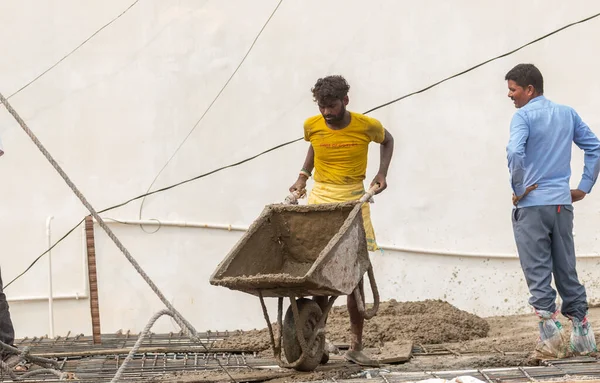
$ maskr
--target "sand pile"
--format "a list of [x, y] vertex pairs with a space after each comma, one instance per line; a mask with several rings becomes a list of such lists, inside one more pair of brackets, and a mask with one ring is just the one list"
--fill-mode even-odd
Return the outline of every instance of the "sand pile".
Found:
[[[381, 303], [377, 316], [365, 323], [363, 341], [364, 347], [378, 347], [384, 342], [411, 340], [418, 344], [433, 344], [458, 342], [486, 337], [489, 330], [489, 325], [486, 320], [461, 310], [444, 301], [436, 300], [429, 300], [417, 302], [398, 302], [392, 300]], [[271, 348], [267, 328], [260, 330], [247, 331], [242, 334], [232, 336], [216, 343], [214, 347], [261, 351]], [[333, 308], [329, 316], [326, 327], [328, 339], [335, 343], [349, 344], [350, 336], [350, 330], [348, 313], [345, 306], [339, 306]]]

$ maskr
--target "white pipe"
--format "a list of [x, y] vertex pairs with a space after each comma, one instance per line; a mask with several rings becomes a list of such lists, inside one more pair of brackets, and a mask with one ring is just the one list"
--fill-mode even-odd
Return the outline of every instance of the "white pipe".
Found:
[[[69, 294], [54, 295], [50, 292], [49, 296], [33, 296], [17, 297], [11, 296], [7, 297], [7, 302], [26, 302], [45, 301], [49, 301], [51, 296], [52, 301], [63, 300], [73, 300], [88, 299], [89, 295], [89, 285], [87, 263], [87, 245], [86, 240], [85, 223], [82, 226], [82, 252], [83, 256], [82, 265], [83, 291], [85, 292], [81, 293], [77, 292]], [[46, 235], [49, 235], [48, 230]]]
[[[48, 301], [48, 296], [45, 296], [37, 296], [15, 297], [7, 297], [7, 302], [23, 302], [44, 301]], [[82, 295], [77, 292], [73, 294], [69, 294], [53, 295], [53, 301], [64, 300], [71, 300], [88, 299], [87, 295]]]
[[[483, 258], [510, 259], [517, 260], [519, 259], [516, 252], [512, 254], [506, 253], [487, 253], [465, 252], [456, 252], [444, 250], [436, 250], [420, 248], [409, 248], [387, 245], [380, 245], [379, 247], [384, 250], [389, 250], [408, 253], [444, 256], [460, 257]], [[578, 258], [600, 258], [600, 254], [596, 253], [591, 253], [589, 254], [579, 254], [575, 256]]]
[[[102, 218], [108, 223], [117, 224], [140, 225], [166, 227], [184, 227], [195, 228], [214, 229], [232, 231], [247, 231], [248, 227], [224, 224], [218, 224], [204, 223], [181, 221], [144, 220], [132, 220], [122, 219]], [[93, 223], [96, 223], [95, 219]]]
[[[53, 301], [53, 288], [52, 269], [52, 265], [51, 250], [49, 250], [47, 256], [48, 254], [48, 280], [49, 292], [48, 296], [49, 316], [49, 332], [50, 338], [54, 338], [54, 324]], [[49, 249], [52, 245], [51, 236], [51, 223], [54, 217], [49, 215], [46, 222], [46, 232], [48, 247]]]
[[[115, 224], [120, 224], [158, 226], [183, 227], [213, 229], [235, 231], [247, 231], [248, 227], [228, 225], [229, 224], [218, 224], [182, 221], [143, 220], [114, 219], [112, 218], [104, 218], [108, 223]], [[459, 257], [482, 258], [509, 259], [518, 260], [517, 253], [489, 253], [467, 252], [460, 252], [444, 250], [402, 247], [390, 245], [379, 245], [380, 249], [415, 254], [420, 254]], [[576, 258], [600, 258], [600, 254], [596, 253], [590, 254], [579, 254]]]
[[[211, 229], [243, 232], [248, 230], [248, 227], [225, 224], [220, 224], [180, 221], [140, 220], [120, 219], [116, 219], [105, 217], [106, 222], [110, 224], [118, 224], [141, 225], [167, 227], [181, 227]], [[487, 253], [465, 252], [459, 252], [444, 250], [436, 250], [421, 248], [416, 248], [402, 247], [390, 245], [380, 245], [380, 249], [415, 254], [420, 254], [442, 256], [477, 258], [484, 258], [505, 259], [518, 260], [516, 253], [512, 254], [506, 253]], [[78, 293], [66, 295], [54, 296], [53, 300], [87, 299], [89, 295], [89, 282], [87, 276], [87, 249], [85, 233], [85, 226], [83, 226], [82, 234], [83, 252], [84, 257], [83, 266], [83, 277], [84, 291], [83, 295]], [[32, 297], [7, 297], [9, 302], [41, 301], [50, 299], [48, 297], [38, 296]], [[600, 254], [596, 253], [594, 254], [579, 254], [576, 258], [600, 258]]]
[[379, 247], [384, 250], [388, 250], [409, 253], [418, 254], [445, 256], [460, 257], [483, 258], [510, 259], [518, 259], [517, 254], [488, 253], [488, 254], [483, 253], [467, 252], [456, 252], [444, 250], [435, 250], [420, 248], [408, 248], [389, 245], [380, 245]]

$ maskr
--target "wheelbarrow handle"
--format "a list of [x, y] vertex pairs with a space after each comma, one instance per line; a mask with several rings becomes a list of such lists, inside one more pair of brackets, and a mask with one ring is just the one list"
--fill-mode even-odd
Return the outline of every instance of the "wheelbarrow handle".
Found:
[[298, 199], [300, 199], [304, 196], [306, 192], [302, 191], [295, 190], [289, 194], [284, 200], [284, 204], [289, 205], [297, 205], [298, 203]]
[[[288, 204], [297, 205], [299, 199], [303, 198], [306, 193], [305, 189], [301, 191], [295, 190], [287, 196], [284, 201], [284, 204]], [[381, 184], [377, 183], [370, 187], [360, 199], [359, 202], [364, 203], [370, 200], [379, 188]]]
[[370, 187], [360, 199], [359, 202], [364, 203], [370, 200], [376, 192], [380, 187], [380, 185], [378, 182]]

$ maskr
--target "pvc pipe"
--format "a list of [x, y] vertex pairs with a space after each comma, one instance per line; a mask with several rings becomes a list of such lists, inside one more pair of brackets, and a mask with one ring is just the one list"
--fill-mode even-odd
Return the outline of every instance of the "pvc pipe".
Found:
[[[49, 291], [48, 295], [49, 317], [49, 334], [50, 338], [54, 338], [54, 324], [53, 301], [53, 290], [52, 267], [52, 263], [51, 250], [49, 250], [47, 256], [48, 254], [48, 283]], [[49, 215], [46, 222], [46, 232], [48, 248], [52, 247], [51, 234], [51, 223], [54, 217]]]
[[171, 227], [186, 227], [195, 228], [214, 229], [232, 231], [247, 231], [248, 227], [232, 225], [222, 224], [201, 223], [197, 222], [177, 221], [148, 220], [133, 220], [121, 219], [103, 218], [106, 222], [110, 224], [146, 225], [148, 226]]
[[[82, 242], [83, 266], [82, 268], [84, 292], [82, 293], [77, 292], [70, 294], [53, 295], [52, 291], [48, 296], [35, 296], [17, 297], [11, 296], [7, 297], [7, 302], [25, 302], [46, 301], [50, 301], [50, 296], [52, 296], [52, 301], [63, 300], [73, 300], [88, 299], [89, 295], [89, 286], [87, 266], [87, 258], [86, 254], [87, 248], [85, 233], [85, 226], [82, 224]], [[47, 221], [48, 226], [49, 221]]]
[[[380, 245], [379, 247], [384, 250], [396, 251], [414, 254], [420, 254], [459, 257], [480, 258], [509, 259], [518, 260], [517, 253], [490, 253], [466, 252], [460, 252], [444, 250], [439, 250], [420, 248], [416, 248], [402, 247], [390, 245]], [[228, 225], [226, 224], [215, 224], [194, 222], [180, 221], [141, 220], [133, 220], [105, 218], [106, 222], [114, 224], [116, 223], [155, 226], [187, 227], [196, 228], [215, 229], [233, 231], [247, 231], [248, 227]], [[577, 258], [600, 258], [600, 254], [583, 254], [577, 255]]]
[[[511, 259], [515, 260], [519, 260], [517, 253], [510, 254], [506, 253], [505, 254], [499, 253], [488, 253], [462, 252], [455, 252], [443, 250], [435, 250], [419, 248], [407, 248], [388, 245], [381, 245], [380, 248], [385, 250], [389, 250], [416, 254], [420, 254], [444, 256], [460, 257], [481, 258]], [[590, 254], [580, 254], [575, 257], [579, 258], [600, 258], [600, 254], [596, 253]]]
[[[27, 296], [25, 297], [7, 297], [7, 302], [22, 302], [43, 301], [48, 301], [48, 296]], [[78, 293], [70, 294], [53, 295], [53, 301], [62, 300], [75, 300], [86, 299], [89, 297], [86, 295], [82, 295]]]
[[408, 253], [417, 254], [434, 255], [445, 256], [460, 257], [483, 258], [510, 259], [519, 259], [516, 253], [512, 254], [492, 253], [487, 254], [483, 253], [467, 252], [456, 252], [444, 250], [435, 250], [420, 248], [409, 248], [387, 245], [380, 245], [379, 247], [384, 250], [388, 250]]
[[[234, 225], [179, 221], [139, 220], [104, 218], [108, 224], [118, 224], [143, 225], [165, 227], [181, 227], [211, 229], [243, 232], [248, 230], [248, 227]], [[421, 248], [416, 248], [402, 247], [390, 245], [380, 245], [379, 247], [384, 250], [394, 251], [415, 254], [458, 257], [503, 259], [518, 260], [516, 253], [512, 254], [504, 253], [492, 253], [460, 252], [444, 250], [436, 250]], [[85, 293], [81, 294], [78, 293], [66, 295], [54, 296], [53, 300], [87, 299], [89, 295], [89, 282], [87, 278], [87, 264], [85, 236], [85, 226], [82, 238], [84, 259], [83, 266], [83, 280]], [[42, 301], [50, 299], [47, 297], [35, 296], [33, 297], [16, 297], [8, 298], [8, 302]], [[579, 254], [576, 258], [600, 258], [600, 254]]]

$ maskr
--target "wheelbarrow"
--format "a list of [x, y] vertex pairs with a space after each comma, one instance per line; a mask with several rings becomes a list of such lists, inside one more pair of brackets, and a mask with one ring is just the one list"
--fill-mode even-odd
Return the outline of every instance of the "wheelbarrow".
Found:
[[[368, 320], [376, 314], [379, 304], [379, 296], [368, 253], [361, 208], [374, 194], [375, 188], [371, 188], [357, 201], [339, 203], [308, 205], [297, 205], [298, 194], [289, 195], [284, 204], [267, 205], [259, 216], [226, 257], [217, 267], [210, 279], [211, 284], [251, 294], [259, 297], [264, 316], [267, 323], [272, 349], [276, 360], [280, 367], [291, 368], [301, 371], [313, 371], [321, 362], [324, 354], [325, 340], [325, 325], [328, 314], [338, 296], [355, 294], [359, 312]], [[275, 336], [265, 303], [264, 297], [278, 297], [277, 332]], [[362, 280], [364, 273], [368, 274], [375, 304], [370, 310], [366, 310]], [[322, 307], [314, 300], [306, 297], [327, 297], [326, 304]], [[289, 297], [290, 305], [283, 319], [283, 299]], [[284, 350], [286, 362], [282, 359], [281, 350]]]

